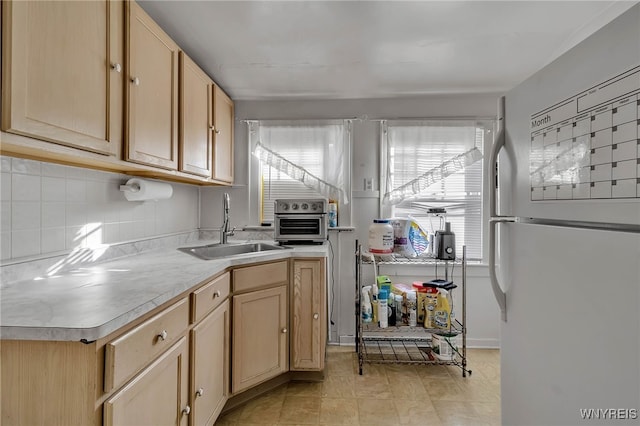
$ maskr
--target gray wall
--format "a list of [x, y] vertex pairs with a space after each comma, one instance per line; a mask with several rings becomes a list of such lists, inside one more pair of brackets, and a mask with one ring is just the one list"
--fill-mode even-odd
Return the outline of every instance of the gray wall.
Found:
[[[356, 228], [354, 237], [363, 242], [367, 240], [369, 223], [379, 215], [379, 201], [377, 196], [379, 188], [380, 119], [454, 117], [495, 117], [498, 94], [432, 96], [396, 99], [320, 100], [270, 101], [238, 101], [235, 105], [236, 120], [235, 131], [235, 184], [233, 188], [202, 188], [201, 224], [203, 228], [218, 228], [221, 222], [221, 199], [224, 192], [232, 194], [232, 226], [257, 225], [257, 218], [250, 213], [255, 209], [248, 200], [257, 198], [257, 189], [250, 183], [249, 168], [250, 156], [248, 152], [247, 125], [243, 120], [278, 119], [353, 119], [352, 180], [353, 195], [352, 204], [345, 210], [350, 210], [350, 216], [341, 209], [340, 225], [351, 225]], [[499, 320], [498, 311], [490, 289], [486, 266], [475, 266], [469, 280], [470, 294], [468, 304], [470, 343], [476, 346], [497, 346], [499, 341]], [[339, 339], [338, 332], [345, 333], [352, 329], [353, 313], [352, 283], [348, 275], [335, 285], [342, 286], [333, 294], [338, 294], [334, 307], [334, 319], [337, 323], [332, 331], [333, 340]], [[347, 246], [336, 249], [343, 264], [353, 263], [353, 248], [350, 241]], [[404, 271], [394, 271], [399, 280], [409, 280], [414, 275], [420, 275], [425, 271]], [[366, 177], [374, 177], [374, 193], [365, 193], [363, 184]]]

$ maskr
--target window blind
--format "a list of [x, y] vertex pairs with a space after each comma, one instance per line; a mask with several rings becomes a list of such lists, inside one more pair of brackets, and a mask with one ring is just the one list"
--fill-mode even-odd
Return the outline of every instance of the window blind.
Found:
[[[484, 143], [485, 125], [474, 121], [423, 121], [419, 122], [385, 122], [387, 171], [386, 186], [388, 191], [408, 183], [424, 173], [438, 167], [452, 158], [467, 152], [475, 147], [482, 153]], [[462, 245], [467, 245], [467, 255], [469, 259], [482, 259], [482, 215], [483, 161], [480, 160], [436, 182], [410, 199], [405, 200], [391, 207], [391, 217], [406, 217], [410, 215], [428, 231], [433, 232], [441, 228], [440, 219], [427, 212], [431, 208], [446, 208], [446, 218], [456, 236], [456, 251], [461, 255]]]
[[[347, 121], [293, 121], [279, 122], [260, 121], [257, 132], [259, 142], [283, 158], [322, 180], [349, 193], [350, 161], [349, 153], [350, 133]], [[274, 200], [282, 198], [329, 198], [275, 168], [261, 162], [260, 167], [260, 222], [273, 222]], [[347, 200], [337, 200], [342, 203]]]

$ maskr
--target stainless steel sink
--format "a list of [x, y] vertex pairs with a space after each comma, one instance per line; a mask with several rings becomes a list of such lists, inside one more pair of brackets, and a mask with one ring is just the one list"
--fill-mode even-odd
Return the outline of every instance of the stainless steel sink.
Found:
[[285, 247], [266, 243], [259, 243], [225, 244], [217, 243], [208, 245], [200, 246], [179, 248], [178, 250], [188, 253], [201, 259], [208, 260], [216, 259], [244, 254], [286, 249], [289, 247]]

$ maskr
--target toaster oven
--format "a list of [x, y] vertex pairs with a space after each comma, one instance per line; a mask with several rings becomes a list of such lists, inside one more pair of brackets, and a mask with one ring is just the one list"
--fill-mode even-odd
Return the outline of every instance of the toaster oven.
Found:
[[320, 244], [327, 240], [327, 201], [324, 199], [275, 199], [274, 216], [275, 240], [281, 243], [298, 244]]

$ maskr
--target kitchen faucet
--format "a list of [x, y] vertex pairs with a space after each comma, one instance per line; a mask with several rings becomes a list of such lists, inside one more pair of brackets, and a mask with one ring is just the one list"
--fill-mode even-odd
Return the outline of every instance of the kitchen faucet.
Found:
[[226, 244], [229, 236], [234, 236], [235, 227], [229, 232], [229, 221], [230, 201], [230, 197], [229, 193], [224, 193], [223, 198], [223, 223], [220, 229], [220, 243]]

